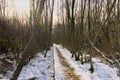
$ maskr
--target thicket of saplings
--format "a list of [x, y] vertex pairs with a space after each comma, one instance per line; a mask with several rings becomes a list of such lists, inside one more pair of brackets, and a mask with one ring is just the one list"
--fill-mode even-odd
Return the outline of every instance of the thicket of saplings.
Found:
[[[119, 65], [120, 59], [120, 54], [119, 56], [120, 50], [120, 43], [119, 45], [120, 39], [120, 35], [119, 37], [120, 31], [119, 33], [120, 27], [117, 26], [120, 25], [120, 23], [118, 23], [116, 19], [116, 15], [112, 15], [112, 17], [110, 17], [108, 23], [102, 26], [101, 25], [104, 21], [98, 20], [101, 18], [99, 18], [100, 16], [96, 19], [97, 16], [92, 16], [92, 14], [90, 18], [91, 22], [90, 25], [91, 25], [87, 30], [88, 25], [88, 21], [87, 18], [84, 19], [85, 21], [81, 27], [81, 25], [80, 21], [81, 21], [81, 18], [77, 20], [80, 20], [78, 21], [75, 22], [75, 26], [74, 33], [70, 32], [71, 24], [70, 22], [68, 27], [67, 22], [63, 23], [59, 22], [55, 25], [54, 32], [54, 43], [60, 44], [65, 48], [66, 48], [72, 53], [71, 57], [74, 57], [76, 61], [81, 61], [81, 64], [83, 64], [87, 62], [90, 62], [90, 57], [86, 56], [88, 55], [98, 57], [105, 58], [106, 62], [110, 64], [114, 64], [118, 67], [120, 68], [120, 63]], [[98, 31], [101, 27], [105, 27], [99, 32], [99, 34], [94, 42], [94, 39]], [[113, 62], [109, 61], [110, 58], [111, 60], [112, 58]]]
[[[15, 66], [19, 63], [19, 61], [21, 58], [22, 52], [28, 43], [33, 30], [33, 28], [29, 23], [26, 19], [26, 21], [21, 19], [18, 19], [16, 15], [16, 17], [11, 17], [11, 18], [0, 16], [0, 73], [5, 74], [8, 70], [12, 70], [13, 71]], [[48, 27], [40, 27], [39, 30], [39, 34], [37, 42], [36, 42], [37, 52], [36, 52], [36, 51], [32, 50], [34, 51], [29, 55], [27, 60], [26, 63], [32, 58], [36, 55], [36, 53], [38, 52], [42, 52], [45, 58], [47, 54], [47, 52], [50, 48], [50, 46], [52, 46], [51, 40], [48, 38], [50, 38], [49, 31], [47, 28]], [[45, 25], [43, 22], [42, 25]]]

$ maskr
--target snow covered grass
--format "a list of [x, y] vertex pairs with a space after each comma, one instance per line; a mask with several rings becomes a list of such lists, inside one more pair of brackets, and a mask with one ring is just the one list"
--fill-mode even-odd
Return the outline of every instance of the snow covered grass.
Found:
[[94, 66], [95, 70], [93, 74], [91, 74], [89, 70], [90, 66], [90, 64], [88, 63], [86, 63], [82, 65], [81, 66], [80, 61], [76, 61], [73, 59], [71, 57], [70, 51], [66, 50], [68, 49], [63, 49], [63, 47], [59, 45], [55, 45], [54, 43], [54, 47], [55, 46], [60, 50], [62, 54], [66, 59], [67, 61], [73, 69], [74, 69], [77, 74], [81, 76], [81, 80], [120, 80], [120, 77], [117, 75], [118, 69], [114, 67], [115, 68], [113, 68], [108, 65], [104, 63], [101, 63], [101, 60], [97, 58], [93, 58]]
[[[46, 58], [40, 53], [37, 54], [36, 57], [35, 57], [32, 59], [31, 60], [26, 66], [24, 66], [18, 79], [19, 80], [27, 80], [31, 78], [36, 78], [36, 80], [53, 80], [54, 73], [53, 60], [53, 52], [54, 54], [53, 49], [52, 47], [48, 52]], [[5, 78], [0, 79], [1, 80], [6, 80], [9, 79], [10, 76], [6, 76], [6, 78], [4, 79]], [[11, 74], [9, 73], [8, 73], [9, 75]]]

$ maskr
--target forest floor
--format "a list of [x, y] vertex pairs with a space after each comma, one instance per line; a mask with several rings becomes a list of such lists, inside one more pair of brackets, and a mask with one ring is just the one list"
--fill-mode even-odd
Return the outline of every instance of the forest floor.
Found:
[[[54, 44], [52, 48], [47, 52], [47, 56], [45, 57], [40, 53], [39, 53], [32, 59], [30, 61], [27, 65], [24, 66], [18, 79], [19, 80], [120, 80], [120, 77], [116, 74], [118, 73], [118, 69], [116, 67], [112, 67], [102, 62], [101, 61], [99, 58], [93, 58], [93, 64], [95, 69], [94, 73], [91, 74], [89, 70], [90, 66], [90, 64], [89, 63], [81, 64], [80, 65], [80, 61], [75, 61], [74, 58], [71, 58], [71, 52], [59, 45]], [[1, 73], [0, 76], [0, 80], [9, 80], [9, 79], [13, 73], [13, 71], [8, 71], [6, 75], [4, 77]]]

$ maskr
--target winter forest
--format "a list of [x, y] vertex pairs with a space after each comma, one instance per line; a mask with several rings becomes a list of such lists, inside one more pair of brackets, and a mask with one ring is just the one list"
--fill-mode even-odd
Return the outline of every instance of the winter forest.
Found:
[[120, 80], [120, 0], [0, 0], [0, 80]]

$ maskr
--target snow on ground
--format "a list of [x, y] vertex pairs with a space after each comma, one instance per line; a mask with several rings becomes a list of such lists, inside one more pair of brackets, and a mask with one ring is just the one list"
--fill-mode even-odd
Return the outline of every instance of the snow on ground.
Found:
[[[62, 70], [61, 66], [62, 67], [59, 60], [58, 56], [56, 52], [55, 47], [54, 48], [54, 60], [55, 72], [55, 80], [63, 80]], [[53, 44], [53, 46], [54, 46], [54, 45]]]
[[[53, 48], [50, 48], [52, 49], [48, 51], [46, 59], [45, 57], [42, 57], [44, 56], [40, 53], [38, 53], [35, 58], [31, 59], [31, 61], [25, 66], [24, 66], [18, 79], [19, 80], [27, 80], [31, 78], [36, 78], [36, 80], [54, 80], [53, 77], [54, 77], [54, 73], [53, 60]], [[9, 76], [6, 76], [7, 79], [0, 79], [1, 80], [5, 80], [9, 79]]]
[[71, 58], [71, 54], [70, 53], [67, 49], [63, 49], [63, 47], [59, 45], [55, 45], [54, 43], [54, 47], [55, 46], [60, 50], [62, 54], [66, 59], [67, 61], [70, 65], [75, 71], [78, 75], [80, 75], [82, 80], [120, 80], [120, 77], [117, 75], [118, 69], [114, 67], [115, 68], [110, 67], [110, 66], [103, 63], [101, 63], [101, 61], [97, 58], [93, 58], [94, 66], [95, 70], [93, 74], [91, 74], [89, 70], [90, 66], [90, 64], [88, 63], [86, 63], [82, 65], [81, 66], [80, 61], [75, 61], [75, 60]]
[[[93, 58], [94, 65], [95, 71], [92, 75], [89, 70], [90, 66], [89, 62], [82, 65], [81, 66], [80, 61], [75, 61], [75, 60], [71, 58], [71, 54], [70, 53], [67, 49], [63, 49], [63, 47], [59, 45], [54, 44], [54, 46], [50, 49], [52, 50], [48, 51], [47, 56], [45, 59], [41, 53], [38, 53], [35, 58], [31, 59], [31, 61], [25, 66], [23, 68], [20, 75], [18, 80], [27, 80], [31, 78], [36, 78], [36, 80], [54, 80], [54, 76], [55, 76], [55, 80], [64, 80], [63, 77], [62, 71], [62, 67], [59, 60], [56, 50], [56, 48], [54, 47], [56, 47], [60, 50], [62, 55], [63, 55], [63, 58], [64, 56], [72, 69], [73, 67], [74, 71], [78, 74], [76, 75], [80, 75], [81, 79], [82, 80], [120, 80], [120, 77], [118, 76], [117, 75], [117, 68], [113, 68], [108, 65], [107, 65], [103, 63], [101, 63], [101, 61], [97, 58]], [[9, 72], [7, 76], [3, 78], [2, 79], [3, 75], [0, 74], [0, 80], [9, 80], [9, 79], [11, 76], [12, 72]], [[55, 72], [54, 70], [55, 67]]]

